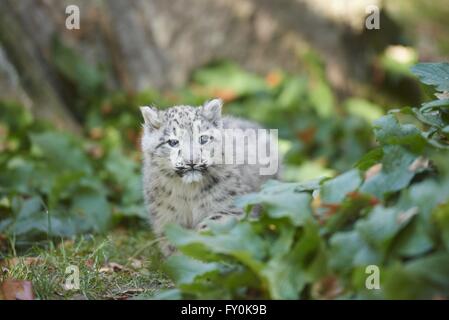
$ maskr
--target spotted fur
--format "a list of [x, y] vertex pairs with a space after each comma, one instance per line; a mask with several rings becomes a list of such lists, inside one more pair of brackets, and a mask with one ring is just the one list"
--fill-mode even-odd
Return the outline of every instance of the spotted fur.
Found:
[[[143, 162], [143, 185], [145, 202], [149, 213], [153, 229], [156, 235], [162, 237], [165, 226], [170, 223], [177, 223], [187, 228], [199, 230], [206, 228], [209, 221], [223, 221], [231, 217], [241, 218], [243, 211], [234, 205], [235, 197], [257, 190], [264, 181], [272, 177], [259, 175], [259, 165], [230, 165], [214, 163], [203, 155], [218, 152], [224, 152], [219, 143], [220, 139], [216, 134], [227, 128], [260, 128], [257, 124], [237, 118], [221, 116], [222, 101], [216, 98], [200, 107], [184, 106], [175, 106], [164, 111], [151, 107], [141, 107], [142, 113], [145, 121], [142, 140]], [[172, 250], [167, 241], [161, 239], [161, 248], [164, 254], [170, 254]]]

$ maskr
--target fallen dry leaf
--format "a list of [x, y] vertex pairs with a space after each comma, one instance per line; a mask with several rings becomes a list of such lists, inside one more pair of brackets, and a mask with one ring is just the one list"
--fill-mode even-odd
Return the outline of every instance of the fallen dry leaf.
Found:
[[114, 262], [109, 262], [104, 266], [99, 269], [99, 272], [106, 273], [110, 273], [122, 271], [128, 272], [132, 272], [132, 270], [124, 266]]
[[34, 300], [34, 294], [32, 288], [32, 283], [29, 281], [11, 279], [7, 279], [1, 284], [0, 289], [0, 300]]
[[0, 261], [0, 266], [3, 270], [7, 270], [11, 269], [20, 264], [22, 264], [26, 266], [36, 265], [40, 263], [42, 263], [43, 259], [36, 257], [15, 257], [13, 258], [7, 259]]
[[336, 276], [326, 276], [317, 282], [313, 284], [312, 289], [312, 296], [317, 299], [326, 299], [324, 300], [334, 299], [343, 293], [343, 288], [339, 280]]
[[85, 259], [84, 265], [89, 268], [92, 268], [94, 265], [94, 261], [91, 259], [87, 259], [86, 261]]
[[131, 263], [130, 263], [133, 268], [136, 269], [141, 269], [143, 266], [143, 262], [141, 260], [135, 259], [130, 259]]

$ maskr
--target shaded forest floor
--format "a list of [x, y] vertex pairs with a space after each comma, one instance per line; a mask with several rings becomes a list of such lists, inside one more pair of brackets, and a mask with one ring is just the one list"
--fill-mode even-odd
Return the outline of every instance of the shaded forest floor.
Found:
[[[138, 229], [126, 229], [120, 228], [109, 232], [107, 236], [81, 236], [74, 239], [62, 241], [57, 246], [51, 245], [47, 248], [39, 247], [34, 247], [18, 257], [13, 254], [1, 261], [2, 274], [0, 278], [6, 278], [21, 279], [31, 281], [36, 299], [149, 299], [159, 290], [171, 287], [171, 283], [165, 275], [162, 269], [163, 260], [158, 251], [156, 242], [148, 230]], [[70, 279], [73, 274], [73, 265], [79, 269], [79, 289], [66, 289], [65, 285]], [[5, 239], [4, 242], [9, 242], [13, 239]]]

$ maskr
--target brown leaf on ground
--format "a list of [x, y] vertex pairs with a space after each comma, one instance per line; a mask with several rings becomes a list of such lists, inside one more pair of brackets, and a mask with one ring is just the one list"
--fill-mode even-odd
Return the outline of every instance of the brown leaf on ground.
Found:
[[317, 282], [313, 284], [312, 289], [312, 296], [317, 299], [326, 299], [324, 300], [334, 299], [343, 293], [343, 288], [338, 278], [334, 276], [330, 275], [325, 277], [321, 279]]
[[106, 273], [120, 272], [121, 271], [128, 272], [132, 272], [132, 270], [124, 266], [114, 262], [110, 262], [106, 264], [106, 265], [99, 269], [99, 272]]
[[133, 267], [135, 269], [141, 269], [143, 266], [143, 261], [141, 260], [136, 259], [132, 258], [134, 259], [130, 259], [130, 263], [131, 267]]
[[6, 279], [0, 286], [0, 300], [34, 300], [34, 295], [32, 287], [32, 283], [29, 281], [10, 279]]
[[36, 257], [16, 257], [12, 258], [0, 261], [0, 267], [8, 269], [11, 269], [20, 264], [22, 264], [26, 266], [30, 266], [39, 264], [43, 262], [42, 258]]
[[86, 261], [85, 259], [84, 265], [89, 268], [93, 268], [95, 263], [94, 262], [92, 259], [87, 259]]

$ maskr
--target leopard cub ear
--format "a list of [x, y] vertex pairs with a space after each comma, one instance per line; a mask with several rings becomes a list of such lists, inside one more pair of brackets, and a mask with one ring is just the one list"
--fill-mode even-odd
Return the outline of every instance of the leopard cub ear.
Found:
[[223, 103], [224, 102], [220, 99], [214, 99], [203, 103], [205, 104], [201, 107], [202, 109], [201, 111], [203, 116], [210, 121], [215, 121], [220, 119]]
[[162, 123], [160, 111], [154, 107], [147, 106], [144, 106], [140, 107], [141, 112], [144, 119], [144, 123], [152, 129], [156, 129], [160, 128]]

